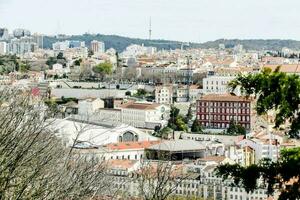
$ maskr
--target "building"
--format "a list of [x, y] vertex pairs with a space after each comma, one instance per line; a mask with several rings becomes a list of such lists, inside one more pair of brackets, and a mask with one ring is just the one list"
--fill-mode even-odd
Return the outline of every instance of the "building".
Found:
[[7, 52], [7, 43], [5, 42], [0, 42], [0, 55], [5, 55]]
[[203, 79], [203, 94], [224, 94], [228, 93], [229, 88], [228, 87], [228, 83], [234, 79], [236, 77], [232, 76], [224, 76], [212, 75], [214, 76], [209, 76]]
[[157, 126], [163, 127], [167, 124], [167, 120], [169, 109], [167, 106], [162, 105], [154, 103], [140, 103], [132, 102], [130, 103], [124, 104], [120, 106], [122, 119], [122, 123], [130, 125], [135, 127], [153, 129]]
[[164, 104], [169, 105], [173, 103], [173, 86], [171, 85], [167, 86], [156, 86], [155, 91], [155, 102], [159, 104]]
[[[68, 146], [73, 146], [77, 148], [85, 149], [92, 148], [96, 148], [104, 145], [113, 144], [123, 142], [132, 142], [153, 141], [157, 141], [158, 139], [138, 129], [128, 125], [124, 124], [119, 125], [115, 126], [109, 126], [105, 124], [84, 122], [85, 121], [75, 120], [71, 118], [66, 119], [50, 119], [49, 129], [50, 129]], [[115, 145], [111, 145], [113, 149], [114, 146]]]
[[68, 47], [69, 49], [70, 43], [70, 41], [64, 41], [60, 42], [56, 42], [52, 44], [52, 49], [55, 51], [65, 51]]
[[10, 43], [10, 53], [18, 55], [23, 55], [27, 53], [33, 52], [37, 49], [37, 45], [34, 41], [33, 37], [27, 36], [26, 36], [19, 38], [20, 39], [16, 38], [12, 39]]
[[40, 49], [43, 49], [44, 45], [43, 41], [44, 37], [42, 34], [34, 33], [36, 34], [33, 34], [34, 42], [38, 45], [36, 46]]
[[83, 116], [87, 116], [87, 117], [91, 116], [99, 109], [104, 108], [104, 101], [98, 98], [91, 98], [87, 99], [81, 100], [78, 102], [78, 114]]
[[91, 42], [91, 49], [95, 54], [100, 53], [104, 53], [105, 51], [105, 43], [100, 41], [94, 40], [92, 41]]
[[9, 38], [9, 34], [8, 29], [4, 28], [0, 28], [0, 41], [3, 40], [8, 40]]
[[201, 122], [202, 126], [208, 129], [224, 129], [228, 128], [231, 121], [234, 120], [238, 124], [242, 125], [246, 130], [250, 130], [251, 126], [251, 100], [242, 97], [229, 95], [229, 94], [220, 95], [212, 94], [203, 96], [200, 100], [198, 100], [196, 105], [197, 109], [197, 119]]
[[13, 36], [16, 38], [20, 38], [22, 37], [29, 36], [27, 37], [31, 36], [31, 32], [29, 30], [23, 29], [16, 29], [13, 31]]

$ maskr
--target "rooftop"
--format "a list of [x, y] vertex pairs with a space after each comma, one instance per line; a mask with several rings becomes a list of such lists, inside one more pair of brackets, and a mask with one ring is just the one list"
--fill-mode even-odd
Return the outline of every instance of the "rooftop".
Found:
[[160, 141], [143, 141], [139, 142], [127, 142], [113, 143], [106, 145], [107, 148], [111, 150], [119, 150], [136, 149], [144, 149], [153, 145], [160, 143]]
[[160, 104], [152, 103], [141, 103], [129, 102], [131, 103], [127, 103], [119, 106], [122, 108], [132, 109], [145, 110], [152, 110], [158, 107], [159, 105]]
[[244, 97], [231, 95], [229, 94], [207, 94], [209, 95], [205, 95], [199, 100], [208, 101], [222, 101], [222, 102], [227, 101], [242, 102], [240, 101], [245, 102], [250, 102], [251, 100]]
[[150, 150], [169, 151], [187, 151], [204, 150], [205, 148], [205, 146], [201, 143], [197, 141], [191, 140], [165, 140], [167, 141], [162, 141], [161, 143], [154, 145], [151, 146], [146, 149]]

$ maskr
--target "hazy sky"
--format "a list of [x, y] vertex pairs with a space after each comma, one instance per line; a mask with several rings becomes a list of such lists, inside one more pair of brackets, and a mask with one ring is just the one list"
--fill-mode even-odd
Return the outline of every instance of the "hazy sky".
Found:
[[212, 40], [223, 38], [231, 39], [234, 38], [244, 39], [248, 38], [259, 39], [295, 39], [300, 40], [300, 0], [0, 0], [0, 27], [7, 27], [11, 30], [18, 27], [30, 29], [33, 32], [37, 32], [49, 34], [63, 33], [68, 34], [81, 34], [86, 32], [108, 34], [115, 34], [133, 37], [144, 38], [148, 38], [149, 21], [150, 15], [152, 19], [152, 38], [202, 42]]

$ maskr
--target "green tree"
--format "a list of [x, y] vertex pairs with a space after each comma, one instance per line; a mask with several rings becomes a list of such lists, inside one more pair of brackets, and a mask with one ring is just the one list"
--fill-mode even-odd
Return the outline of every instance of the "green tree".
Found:
[[135, 96], [140, 97], [144, 97], [147, 93], [148, 92], [144, 89], [138, 89], [136, 94], [135, 95]]
[[74, 61], [74, 65], [76, 66], [80, 66], [80, 65], [82, 61], [82, 59], [78, 59]]
[[[256, 109], [258, 114], [265, 114], [270, 110], [275, 110], [275, 128], [277, 128], [288, 120], [290, 122], [289, 135], [291, 137], [299, 137], [300, 121], [300, 113], [299, 109], [300, 97], [300, 78], [296, 75], [289, 75], [279, 71], [279, 67], [273, 72], [269, 69], [264, 69], [260, 74], [241, 75], [229, 84], [233, 92], [236, 87], [241, 87], [241, 91], [247, 96], [254, 95], [257, 97], [257, 104]], [[300, 148], [282, 150], [279, 161], [274, 162], [267, 160], [261, 160], [260, 164], [251, 165], [247, 167], [243, 167], [239, 165], [229, 165], [229, 164], [218, 166], [217, 170], [217, 174], [225, 179], [229, 178], [233, 179], [234, 183], [243, 187], [249, 192], [255, 190], [258, 186], [258, 179], [262, 179], [265, 187], [267, 188], [268, 194], [273, 194], [275, 189], [279, 191], [280, 193], [279, 199], [288, 199], [292, 200], [300, 198]]]
[[271, 69], [265, 69], [260, 73], [256, 74], [244, 75], [239, 76], [229, 84], [229, 86], [233, 92], [237, 87], [240, 87], [243, 94], [244, 94], [248, 97], [251, 95], [255, 95], [257, 98], [257, 102], [256, 109], [258, 114], [261, 115], [266, 114], [270, 110], [276, 111], [275, 118], [275, 128], [279, 128], [282, 124], [289, 120], [290, 126], [289, 135], [292, 137], [299, 137], [300, 121], [300, 112], [299, 108], [300, 100], [300, 79], [298, 75], [292, 74], [287, 74], [280, 71], [280, 67], [279, 67], [272, 73]]
[[[266, 159], [261, 160], [259, 164], [255, 165], [251, 165], [247, 167], [243, 167], [237, 164], [233, 165], [227, 164], [218, 166], [216, 171], [218, 176], [220, 176], [224, 179], [232, 179], [235, 185], [244, 187], [247, 192], [252, 192], [260, 186], [265, 187], [269, 195], [272, 195], [276, 188], [280, 193], [279, 200], [295, 200], [300, 198], [300, 179], [300, 148], [286, 149], [281, 152], [280, 159], [276, 162]], [[260, 181], [256, 181], [261, 177], [264, 181], [258, 185]]]
[[46, 64], [50, 67], [48, 68], [52, 69], [52, 66], [57, 63], [57, 59], [54, 57], [49, 57], [47, 61], [46, 60]]
[[191, 129], [191, 132], [196, 133], [203, 133], [203, 129], [201, 124], [198, 119], [195, 119], [193, 122]]
[[185, 122], [188, 123], [192, 118], [193, 117], [192, 110], [191, 106], [190, 105], [187, 113], [185, 117]]
[[188, 128], [183, 117], [180, 115], [179, 114], [180, 110], [174, 106], [171, 107], [170, 115], [170, 119], [168, 121], [168, 127], [174, 130], [179, 131], [187, 131]]
[[58, 61], [60, 58], [61, 60], [65, 60], [65, 58], [62, 52], [59, 52], [57, 56]]
[[226, 133], [230, 135], [246, 135], [246, 129], [241, 125], [236, 123], [233, 118], [232, 118], [230, 122], [229, 127], [227, 129]]
[[103, 62], [105, 63], [101, 63], [95, 66], [93, 69], [94, 72], [100, 74], [104, 75], [108, 75], [112, 74], [112, 64], [108, 62]]

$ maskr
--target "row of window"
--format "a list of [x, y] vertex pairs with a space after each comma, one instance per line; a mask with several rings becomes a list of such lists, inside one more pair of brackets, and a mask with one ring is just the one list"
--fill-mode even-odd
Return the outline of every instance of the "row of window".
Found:
[[[223, 128], [227, 128], [229, 127], [229, 123], [215, 123], [204, 122], [200, 123], [203, 124], [201, 125], [207, 128], [217, 128], [221, 129], [221, 128], [225, 129]], [[247, 129], [250, 129], [250, 124], [242, 124], [240, 125]]]
[[[129, 155], [126, 156], [124, 155], [121, 156], [111, 156], [110, 160], [111, 158], [111, 160], [115, 159], [120, 160], [118, 159], [122, 160], [126, 160], [125, 159], [129, 160], [133, 157]], [[142, 153], [141, 155], [136, 155], [138, 154], [134, 155], [134, 160], [142, 159], [143, 157]]]
[[233, 119], [233, 120], [243, 122], [250, 122], [250, 117], [249, 115], [245, 116], [239, 116], [241, 115], [237, 116], [223, 115], [211, 115], [205, 114], [201, 114], [197, 116], [198, 120], [208, 120], [229, 121]]
[[200, 107], [199, 109], [198, 107], [198, 112], [202, 112], [219, 113], [233, 113], [244, 114], [248, 114], [250, 113], [250, 109], [233, 108], [212, 108], [204, 107]]
[[207, 106], [224, 107], [250, 107], [250, 102], [223, 102], [221, 101], [213, 102], [199, 101], [198, 104], [198, 106]]

